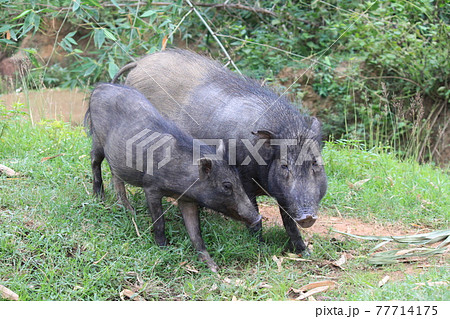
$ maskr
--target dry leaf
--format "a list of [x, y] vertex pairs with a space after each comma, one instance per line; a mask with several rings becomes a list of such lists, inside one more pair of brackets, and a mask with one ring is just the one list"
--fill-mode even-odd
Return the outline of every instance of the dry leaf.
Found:
[[0, 294], [3, 299], [14, 301], [18, 301], [19, 300], [19, 296], [14, 292], [2, 285], [0, 285]]
[[187, 264], [183, 267], [187, 272], [192, 273], [199, 273], [199, 271], [189, 264]]
[[55, 155], [49, 157], [45, 157], [41, 159], [41, 163], [42, 162], [55, 158], [60, 156], [64, 156], [65, 154], [66, 153], [63, 153]]
[[9, 177], [17, 176], [20, 175], [20, 174], [16, 172], [12, 169], [4, 165], [0, 164], [0, 175], [3, 174], [7, 175]]
[[347, 260], [345, 254], [343, 253], [339, 259], [333, 262], [332, 261], [332, 265], [333, 265], [341, 269], [345, 269], [341, 266], [346, 263]]
[[284, 259], [296, 261], [310, 262], [312, 260], [301, 258], [299, 258], [299, 255], [292, 253], [287, 253], [286, 256], [288, 257], [283, 257]]
[[313, 295], [318, 293], [323, 292], [329, 289], [329, 287], [327, 286], [322, 286], [324, 287], [320, 287], [314, 288], [310, 290], [305, 293], [300, 293], [300, 295], [294, 300], [303, 300], [308, 298]]
[[301, 287], [301, 288], [298, 289], [302, 291], [306, 291], [319, 287], [324, 287], [326, 286], [331, 289], [335, 287], [336, 283], [333, 281], [329, 280], [325, 280], [325, 281], [314, 282]]
[[126, 297], [135, 301], [141, 301], [145, 300], [136, 293], [128, 289], [125, 289], [120, 292], [120, 299], [124, 301]]
[[244, 284], [244, 280], [240, 279], [236, 279], [235, 281], [235, 285], [238, 286], [242, 286]]
[[168, 39], [168, 38], [167, 34], [166, 36], [164, 36], [162, 43], [162, 45], [161, 50], [165, 50], [166, 48], [167, 43]]
[[265, 288], [269, 289], [274, 287], [272, 286], [266, 282], [262, 282], [260, 283], [255, 287], [261, 289], [263, 288]]
[[362, 180], [361, 180], [354, 183], [348, 183], [348, 186], [352, 189], [359, 190], [363, 184], [364, 184], [369, 181], [370, 181], [370, 178]]
[[232, 298], [231, 302], [232, 301], [238, 301], [237, 297], [236, 299], [236, 296], [233, 295]]
[[383, 279], [379, 281], [378, 286], [381, 287], [385, 285], [388, 281], [390, 278], [390, 276], [386, 275]]
[[333, 289], [336, 285], [335, 281], [325, 280], [325, 281], [315, 282], [305, 285], [298, 289], [292, 288], [289, 289], [288, 294], [294, 293], [293, 299], [298, 300], [303, 300], [308, 298], [313, 295], [318, 293], [328, 291], [326, 290]]
[[231, 283], [231, 279], [227, 277], [226, 276], [223, 280], [224, 283], [230, 284]]
[[281, 272], [282, 268], [281, 263], [282, 265], [283, 259], [283, 257], [280, 257], [280, 260], [277, 256], [273, 255], [272, 258], [273, 262], [274, 260], [275, 262], [276, 263], [278, 268], [278, 272]]
[[218, 287], [216, 283], [215, 282], [209, 290], [210, 292], [215, 291]]

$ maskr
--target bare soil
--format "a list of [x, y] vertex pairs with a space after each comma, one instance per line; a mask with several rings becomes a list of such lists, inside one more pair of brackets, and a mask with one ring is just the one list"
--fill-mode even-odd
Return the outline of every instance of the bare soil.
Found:
[[14, 109], [18, 102], [23, 104], [24, 108], [18, 110], [26, 112], [35, 124], [44, 119], [49, 120], [60, 120], [71, 123], [74, 125], [78, 125], [82, 124], [84, 116], [88, 106], [88, 102], [89, 92], [77, 89], [73, 90], [65, 89], [46, 89], [38, 91], [31, 91], [26, 93], [11, 93], [0, 96], [0, 101], [2, 101], [9, 110]]
[[[356, 235], [373, 236], [391, 236], [412, 235], [420, 232], [429, 231], [428, 229], [420, 228], [413, 228], [406, 225], [398, 224], [390, 224], [374, 222], [368, 223], [356, 218], [340, 217], [331, 216], [325, 213], [319, 216], [319, 218], [313, 226], [307, 229], [302, 229], [302, 231], [308, 235], [317, 234], [324, 235], [329, 234], [331, 229]], [[272, 225], [278, 225], [282, 226], [282, 222], [278, 207], [270, 205], [260, 204], [259, 209], [265, 224]], [[343, 235], [334, 232], [334, 237], [338, 238]]]

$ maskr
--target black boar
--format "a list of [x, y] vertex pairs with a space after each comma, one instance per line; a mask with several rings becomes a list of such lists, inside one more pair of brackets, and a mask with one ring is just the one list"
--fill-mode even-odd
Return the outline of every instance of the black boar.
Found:
[[[229, 154], [236, 156], [229, 158], [229, 164], [236, 164], [239, 170], [244, 189], [257, 208], [256, 196], [269, 194], [277, 199], [284, 226], [294, 249], [297, 253], [305, 252], [306, 248], [296, 224], [304, 228], [312, 226], [316, 220], [319, 203], [325, 194], [327, 187], [327, 180], [321, 155], [321, 124], [316, 118], [302, 115], [285, 99], [251, 79], [237, 75], [214, 61], [189, 51], [174, 49], [151, 54], [123, 67], [114, 78], [113, 83], [123, 72], [130, 70], [125, 83], [139, 90], [154, 104], [165, 117], [174, 121], [179, 127], [198, 139], [225, 139]], [[261, 229], [260, 223], [255, 229]]]
[[85, 124], [89, 127], [92, 138], [91, 165], [92, 164], [94, 194], [103, 196], [103, 186], [101, 172], [101, 163], [105, 157], [110, 166], [116, 191], [119, 199], [127, 209], [133, 210], [126, 196], [124, 182], [143, 188], [153, 222], [155, 239], [158, 245], [166, 246], [164, 217], [161, 202], [163, 196], [170, 196], [178, 199], [179, 206], [192, 243], [199, 253], [200, 259], [206, 262], [211, 270], [217, 271], [217, 266], [208, 254], [200, 232], [199, 217], [196, 203], [242, 221], [251, 226], [259, 223], [261, 218], [243, 189], [237, 170], [229, 166], [223, 159], [225, 148], [223, 144], [218, 148], [214, 160], [206, 155], [215, 153], [214, 148], [206, 145], [200, 148], [201, 152], [198, 161], [198, 166], [193, 164], [193, 138], [179, 129], [173, 122], [162, 117], [146, 98], [135, 89], [111, 84], [100, 84], [93, 91], [85, 118]]

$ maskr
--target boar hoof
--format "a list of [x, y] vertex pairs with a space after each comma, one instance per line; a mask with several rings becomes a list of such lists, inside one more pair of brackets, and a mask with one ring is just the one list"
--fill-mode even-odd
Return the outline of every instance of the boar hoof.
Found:
[[207, 262], [207, 264], [209, 268], [212, 272], [217, 273], [219, 269], [219, 267], [214, 263], [216, 262], [211, 261], [209, 262]]
[[210, 253], [204, 252], [200, 252], [199, 255], [199, 259], [207, 264], [208, 268], [213, 272], [217, 273], [219, 268], [217, 265], [212, 259], [209, 254]]
[[155, 238], [155, 240], [158, 246], [162, 248], [167, 247], [167, 242], [166, 238]]

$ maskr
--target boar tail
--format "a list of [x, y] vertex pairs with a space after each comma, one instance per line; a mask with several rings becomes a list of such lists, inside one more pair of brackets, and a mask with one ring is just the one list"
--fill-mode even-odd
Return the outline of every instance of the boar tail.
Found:
[[116, 83], [119, 77], [125, 72], [126, 72], [131, 69], [137, 66], [137, 62], [132, 62], [122, 67], [114, 77], [111, 82], [112, 84]]
[[86, 112], [83, 123], [84, 126], [87, 134], [89, 135], [87, 136], [91, 136], [93, 132], [93, 129], [91, 119], [90, 106]]

